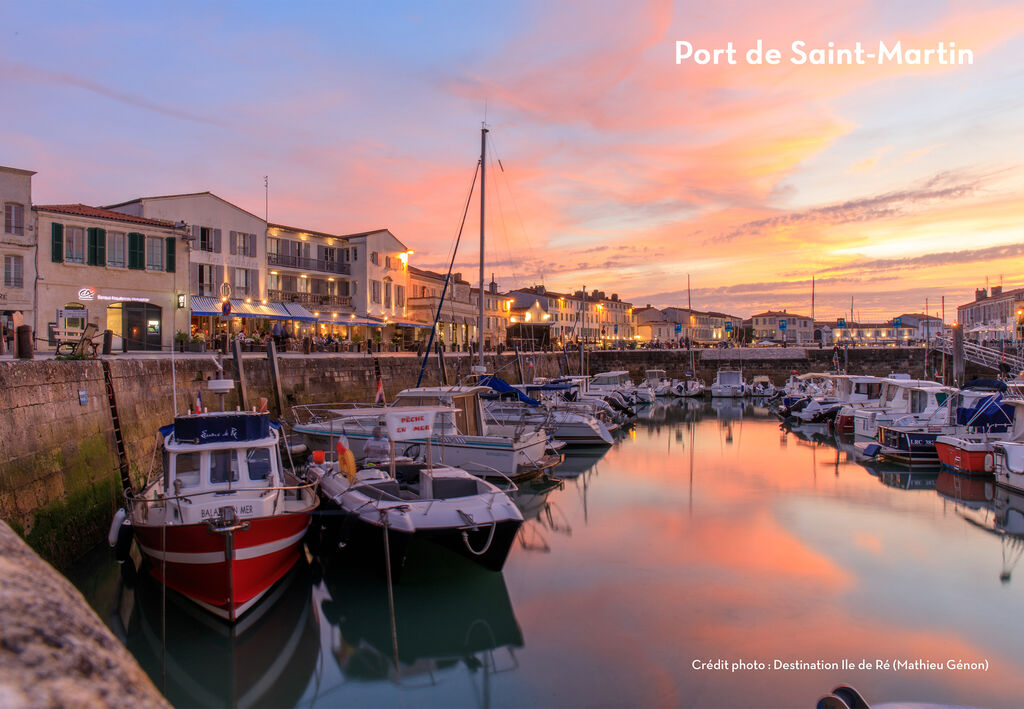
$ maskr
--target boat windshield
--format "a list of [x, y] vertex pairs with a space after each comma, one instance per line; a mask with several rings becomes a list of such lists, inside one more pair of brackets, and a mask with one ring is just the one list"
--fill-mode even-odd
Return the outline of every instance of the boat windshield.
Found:
[[270, 476], [272, 471], [271, 458], [271, 452], [269, 448], [253, 448], [246, 451], [246, 460], [249, 480], [254, 481], [267, 480]]
[[175, 469], [173, 475], [175, 480], [179, 481], [180, 487], [185, 488], [190, 488], [197, 487], [200, 483], [200, 454], [197, 452], [179, 453], [174, 458]]
[[214, 484], [219, 484], [235, 482], [239, 481], [239, 475], [238, 462], [235, 450], [219, 450], [209, 452], [210, 460], [210, 482]]

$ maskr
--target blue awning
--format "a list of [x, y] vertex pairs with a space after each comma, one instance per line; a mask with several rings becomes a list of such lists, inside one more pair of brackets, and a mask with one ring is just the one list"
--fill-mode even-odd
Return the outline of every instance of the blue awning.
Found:
[[[247, 303], [242, 299], [230, 299], [231, 309], [230, 317], [247, 317], [271, 319], [290, 319], [290, 315], [281, 303], [269, 303], [265, 304], [255, 301]], [[191, 296], [190, 301], [190, 308], [193, 316], [205, 316], [222, 317], [222, 301], [218, 298], [207, 296]]]
[[283, 317], [287, 319], [305, 322], [317, 322], [318, 318], [311, 312], [301, 305], [297, 303], [281, 303], [287, 314]]
[[406, 321], [394, 321], [390, 324], [400, 327], [422, 328], [427, 329], [431, 329], [433, 325], [416, 322]]

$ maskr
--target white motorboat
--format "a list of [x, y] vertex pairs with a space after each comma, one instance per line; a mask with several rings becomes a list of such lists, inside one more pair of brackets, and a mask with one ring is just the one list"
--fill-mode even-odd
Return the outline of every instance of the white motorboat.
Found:
[[[391, 445], [391, 458], [379, 466], [356, 470], [352, 461], [341, 454], [328, 461], [329, 451], [317, 450], [306, 470], [307, 479], [318, 484], [324, 507], [340, 510], [343, 518], [330, 536], [335, 545], [343, 544], [376, 566], [389, 558], [392, 573], [399, 571], [405, 563], [413, 538], [419, 538], [441, 545], [492, 570], [501, 571], [523, 519], [522, 513], [506, 493], [516, 488], [509, 480], [505, 490], [464, 470], [432, 462], [431, 429], [447, 412], [441, 408], [395, 407], [384, 416]], [[395, 458], [395, 443], [422, 440], [427, 446], [426, 462]]]
[[[875, 439], [879, 426], [891, 423], [902, 416], [913, 413], [916, 402], [912, 401], [911, 390], [916, 387], [941, 387], [938, 383], [926, 380], [917, 380], [888, 377], [883, 382], [883, 387], [879, 394], [878, 403], [873, 406], [863, 406], [854, 410], [854, 434], [859, 439]], [[923, 413], [927, 397], [919, 393], [916, 400], [917, 413]]]
[[728, 370], [724, 369], [718, 371], [714, 382], [711, 386], [711, 393], [712, 397], [743, 397], [747, 392], [747, 387], [745, 382], [742, 377], [742, 373], [738, 370]]
[[771, 397], [776, 393], [776, 389], [768, 376], [764, 375], [756, 375], [751, 382], [750, 393], [753, 396]]
[[665, 369], [647, 369], [645, 372], [645, 383], [653, 392], [655, 396], [667, 396], [671, 394], [673, 386], [676, 382], [667, 378]]
[[1004, 440], [992, 442], [993, 466], [996, 483], [1020, 492], [1024, 492], [1024, 399], [1008, 399], [1001, 403], [1014, 406], [1014, 420], [1008, 438]]
[[[399, 392], [391, 406], [370, 406], [347, 403], [310, 405], [292, 407], [295, 419], [294, 431], [306, 437], [316, 447], [325, 440], [345, 434], [357, 459], [363, 457], [363, 445], [369, 440], [387, 412], [403, 407], [441, 407], [441, 411], [431, 436], [431, 443], [435, 456], [444, 463], [484, 477], [503, 476], [515, 480], [533, 476], [561, 461], [561, 455], [548, 455], [549, 440], [546, 431], [491, 421], [485, 416], [480, 395], [491, 390], [486, 386], [444, 386], [408, 389]], [[402, 455], [416, 457], [422, 454], [425, 439], [415, 439], [403, 444]]]

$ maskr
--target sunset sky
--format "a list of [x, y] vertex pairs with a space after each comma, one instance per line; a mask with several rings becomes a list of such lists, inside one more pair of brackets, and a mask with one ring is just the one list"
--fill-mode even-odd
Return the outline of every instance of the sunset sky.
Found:
[[[769, 307], [810, 313], [811, 275], [816, 278], [816, 317], [848, 316], [853, 295], [856, 319], [879, 319], [946, 301], [947, 318], [981, 286], [1024, 286], [1024, 137], [1024, 6], [1019, 2], [635, 2], [124, 3], [6, 3], [0, 34], [0, 85], [6, 102], [0, 127], [0, 164], [35, 170], [33, 201], [103, 205], [146, 195], [209, 190], [261, 216], [264, 210], [263, 175], [270, 175], [269, 220], [339, 234], [387, 226], [415, 252], [412, 264], [445, 270], [478, 156], [480, 121], [490, 126], [487, 261], [503, 289], [543, 283], [552, 290], [599, 288], [640, 305], [686, 305], [686, 274], [691, 274], [694, 306], [747, 316]], [[759, 39], [788, 55], [793, 40], [811, 47], [893, 44], [933, 49], [941, 41], [973, 50], [974, 65], [754, 66], [675, 65], [676, 40], [711, 49], [733, 42], [741, 54]], [[456, 263], [466, 277], [476, 280], [478, 212], [472, 208]]]

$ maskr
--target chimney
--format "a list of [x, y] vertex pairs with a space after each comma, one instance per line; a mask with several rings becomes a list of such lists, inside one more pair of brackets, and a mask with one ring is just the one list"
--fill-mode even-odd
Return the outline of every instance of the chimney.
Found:
[[545, 286], [541, 285], [537, 285], [535, 288], [537, 294], [544, 295], [546, 292]]
[[1002, 285], [998, 286], [992, 286], [990, 296], [994, 297], [1002, 294]]
[[982, 288], [980, 289], [976, 289], [976, 299], [975, 297], [976, 302], [987, 298], [987, 289]]

